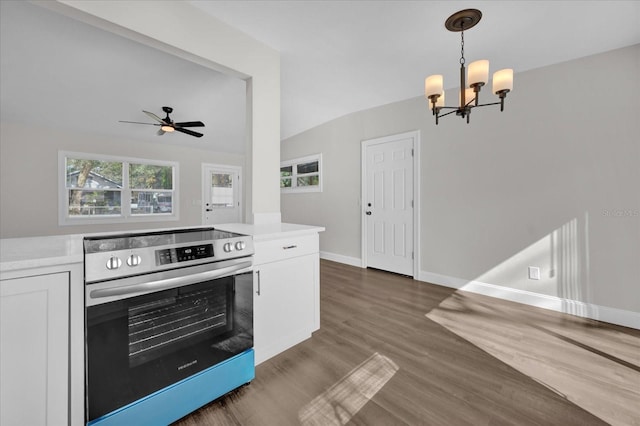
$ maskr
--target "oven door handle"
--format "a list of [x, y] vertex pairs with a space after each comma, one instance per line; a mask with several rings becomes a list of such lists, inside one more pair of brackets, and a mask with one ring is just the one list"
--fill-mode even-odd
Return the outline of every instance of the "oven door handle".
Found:
[[230, 275], [245, 268], [252, 266], [252, 261], [245, 261], [238, 264], [218, 269], [185, 276], [163, 279], [145, 283], [92, 290], [89, 295], [91, 299], [95, 299], [118, 296], [129, 296], [135, 294], [140, 294], [153, 292], [167, 289], [176, 288]]

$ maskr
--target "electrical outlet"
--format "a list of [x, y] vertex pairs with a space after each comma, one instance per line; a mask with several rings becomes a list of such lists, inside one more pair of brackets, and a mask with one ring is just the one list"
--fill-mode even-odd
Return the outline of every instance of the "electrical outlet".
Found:
[[539, 280], [540, 278], [540, 269], [539, 267], [535, 267], [532, 266], [528, 267], [528, 273], [529, 279], [534, 280]]

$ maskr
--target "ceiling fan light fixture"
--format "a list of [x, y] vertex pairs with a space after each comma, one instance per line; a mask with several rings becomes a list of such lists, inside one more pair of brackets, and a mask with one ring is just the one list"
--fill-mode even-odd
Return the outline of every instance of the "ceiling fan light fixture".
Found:
[[173, 132], [175, 130], [174, 127], [167, 125], [163, 125], [160, 127], [162, 131], [167, 132]]

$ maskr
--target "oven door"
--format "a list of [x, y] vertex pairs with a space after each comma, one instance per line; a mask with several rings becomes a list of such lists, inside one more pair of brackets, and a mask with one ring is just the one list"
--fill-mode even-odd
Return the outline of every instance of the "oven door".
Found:
[[91, 421], [252, 348], [253, 341], [253, 276], [246, 259], [220, 262], [126, 279], [87, 285], [86, 335], [87, 421]]

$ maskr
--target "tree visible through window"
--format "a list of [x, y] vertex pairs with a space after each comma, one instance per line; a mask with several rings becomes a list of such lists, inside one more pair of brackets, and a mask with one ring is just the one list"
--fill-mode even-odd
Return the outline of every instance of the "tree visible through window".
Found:
[[175, 188], [174, 183], [177, 164], [173, 163], [161, 164], [150, 162], [107, 157], [92, 156], [88, 154], [62, 153], [64, 161], [65, 185], [64, 189], [66, 208], [65, 219], [100, 218], [118, 218], [169, 215], [174, 213]]
[[121, 215], [122, 163], [96, 160], [88, 160], [72, 158], [68, 158], [66, 168], [66, 179], [69, 196], [69, 207], [68, 212], [69, 216], [98, 215]]

